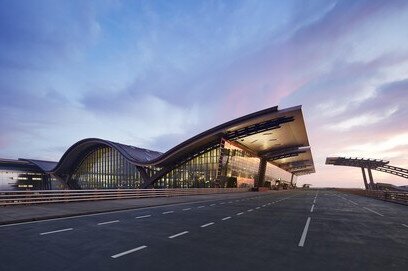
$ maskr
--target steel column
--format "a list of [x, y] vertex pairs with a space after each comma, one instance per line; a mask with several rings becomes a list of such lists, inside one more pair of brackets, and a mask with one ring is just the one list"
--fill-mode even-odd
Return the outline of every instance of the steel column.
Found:
[[258, 173], [258, 179], [256, 184], [255, 187], [263, 187], [264, 183], [265, 176], [267, 164], [267, 159], [265, 158], [260, 158], [260, 161]]
[[366, 191], [368, 189], [369, 189], [368, 183], [367, 182], [367, 178], [365, 172], [364, 167], [361, 167], [363, 178]]
[[292, 189], [294, 187], [293, 182], [294, 174], [292, 173], [290, 182]]
[[373, 179], [372, 173], [370, 168], [368, 168], [368, 172], [370, 183], [370, 187], [371, 189], [375, 189], [375, 185]]

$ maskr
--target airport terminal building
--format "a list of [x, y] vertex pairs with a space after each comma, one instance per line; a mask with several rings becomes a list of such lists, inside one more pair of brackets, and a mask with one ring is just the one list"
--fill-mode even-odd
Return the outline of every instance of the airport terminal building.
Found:
[[279, 110], [276, 106], [232, 120], [201, 133], [185, 141], [164, 153], [95, 138], [84, 139], [74, 144], [66, 151], [58, 162], [54, 162], [29, 159], [0, 159], [0, 190], [21, 190], [34, 189], [38, 190], [59, 189], [127, 189], [150, 188], [184, 188], [251, 187], [278, 186], [286, 188], [296, 184], [297, 176], [313, 173], [315, 169], [302, 112], [301, 106]]

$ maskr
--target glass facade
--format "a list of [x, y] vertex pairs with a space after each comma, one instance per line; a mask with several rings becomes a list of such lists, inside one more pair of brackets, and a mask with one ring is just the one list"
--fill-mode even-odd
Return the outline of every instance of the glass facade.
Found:
[[[80, 189], [97, 189], [136, 188], [140, 188], [141, 183], [143, 182], [140, 174], [136, 167], [128, 162], [118, 151], [109, 147], [102, 147], [90, 152], [82, 161], [71, 176], [71, 182], [74, 182]], [[153, 170], [148, 170], [148, 174], [154, 174]]]
[[[154, 188], [198, 188], [221, 187], [253, 187], [258, 176], [260, 159], [256, 157], [228, 142], [222, 145], [218, 145], [213, 148], [208, 150], [177, 166], [154, 183]], [[102, 147], [90, 152], [82, 161], [71, 176], [70, 182], [75, 184], [75, 188], [82, 189], [132, 189], [141, 188], [143, 180], [139, 171], [135, 165], [131, 164], [116, 150], [110, 147]], [[289, 182], [291, 177], [289, 173], [269, 163], [268, 162], [264, 179], [274, 185], [276, 180]], [[145, 167], [146, 174], [151, 177], [162, 168], [153, 167]]]
[[258, 174], [260, 159], [235, 146], [228, 142], [225, 142], [223, 151], [222, 164], [222, 175], [221, 179], [225, 179], [231, 183], [226, 186], [243, 187], [253, 187]]
[[220, 148], [218, 146], [217, 148], [207, 151], [200, 155], [177, 167], [168, 173], [154, 184], [154, 188], [197, 188], [214, 187], [217, 176], [218, 165], [219, 163]]
[[292, 174], [270, 163], [267, 163], [267, 166], [265, 176], [265, 182], [267, 181], [271, 183], [273, 185], [275, 185], [277, 181], [280, 183], [290, 183], [291, 177]]

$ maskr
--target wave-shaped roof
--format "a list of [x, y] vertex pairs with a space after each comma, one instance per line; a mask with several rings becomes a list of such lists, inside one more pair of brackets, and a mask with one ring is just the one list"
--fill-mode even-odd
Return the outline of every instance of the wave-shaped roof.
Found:
[[[301, 106], [280, 110], [279, 111], [277, 106], [263, 110], [238, 118], [217, 126], [199, 134], [181, 143], [164, 153], [136, 147], [101, 139], [97, 138], [90, 138], [79, 141], [70, 147], [64, 154], [58, 163], [56, 167], [49, 171], [56, 173], [60, 175], [67, 173], [88, 153], [94, 149], [104, 146], [108, 146], [113, 148], [120, 152], [129, 162], [137, 166], [156, 166], [160, 167], [177, 164], [193, 154], [210, 147], [219, 144], [222, 138], [232, 141], [255, 153], [266, 155], [270, 152], [283, 151], [286, 149], [290, 149], [309, 146], [309, 143], [301, 110]], [[275, 159], [273, 163], [279, 166], [279, 160]], [[263, 131], [273, 131], [260, 136]], [[314, 164], [310, 154], [311, 163]], [[276, 140], [280, 140], [278, 144]]]

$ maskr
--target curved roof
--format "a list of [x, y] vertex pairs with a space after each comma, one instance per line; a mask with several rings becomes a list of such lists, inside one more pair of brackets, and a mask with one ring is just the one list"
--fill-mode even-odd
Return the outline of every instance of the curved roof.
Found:
[[21, 169], [26, 170], [28, 169], [43, 172], [43, 173], [48, 172], [54, 169], [58, 162], [31, 159], [19, 158], [17, 159], [19, 160], [11, 159], [1, 159], [0, 157], [0, 166], [3, 168]]
[[40, 160], [32, 159], [27, 159], [19, 158], [19, 160], [26, 161], [36, 166], [42, 170], [42, 171], [47, 172], [48, 172], [54, 169], [58, 163], [57, 162], [49, 161]]
[[[173, 165], [194, 154], [220, 143], [221, 139], [225, 139], [236, 143], [256, 154], [262, 156], [279, 151], [284, 153], [290, 150], [308, 146], [309, 144], [303, 117], [301, 110], [301, 106], [280, 110], [279, 111], [277, 106], [263, 110], [238, 118], [217, 126], [199, 134], [183, 142], [164, 153], [149, 150], [135, 147], [97, 138], [90, 138], [79, 141], [70, 147], [64, 154], [55, 168], [51, 171], [57, 173], [62, 173], [66, 172], [75, 165], [79, 159], [83, 158], [85, 154], [92, 150], [102, 146], [108, 146], [113, 148], [120, 152], [129, 162], [137, 166], [155, 166], [162, 167], [168, 165]], [[310, 166], [314, 168], [310, 150], [309, 148], [309, 155], [302, 155], [299, 160], [307, 161], [308, 169], [306, 169], [292, 173], [299, 175], [306, 172], [312, 173]], [[285, 157], [274, 157], [271, 161], [279, 167], [279, 160]], [[303, 152], [296, 152], [289, 156], [297, 156]], [[285, 164], [296, 159], [290, 161], [282, 160]], [[295, 168], [299, 170], [299, 166]]]
[[50, 171], [57, 172], [63, 172], [69, 169], [81, 158], [87, 153], [92, 150], [103, 146], [110, 147], [116, 150], [130, 162], [137, 165], [142, 165], [162, 155], [162, 153], [119, 143], [97, 138], [88, 138], [77, 142], [68, 149], [61, 158], [56, 167]]

